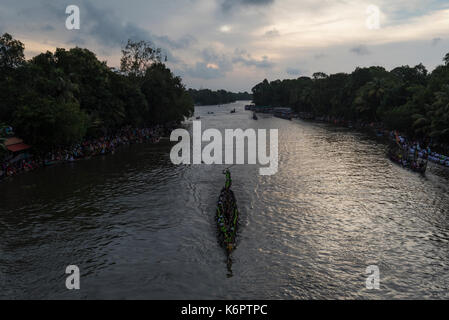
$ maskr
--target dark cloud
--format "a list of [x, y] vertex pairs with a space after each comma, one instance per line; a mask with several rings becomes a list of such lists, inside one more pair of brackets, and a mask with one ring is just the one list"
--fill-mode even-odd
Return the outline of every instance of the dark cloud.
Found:
[[225, 77], [226, 73], [227, 72], [219, 67], [217, 68], [210, 66], [212, 65], [204, 62], [197, 62], [194, 67], [188, 67], [185, 71], [186, 74], [194, 78], [205, 79], [205, 80], [221, 78]]
[[368, 48], [364, 45], [360, 45], [355, 47], [354, 47], [350, 49], [350, 52], [354, 53], [360, 56], [367, 55], [371, 54], [371, 53]]
[[154, 44], [151, 34], [147, 31], [131, 23], [123, 22], [111, 9], [105, 8], [100, 9], [88, 1], [82, 1], [83, 8], [80, 8], [81, 14], [81, 29], [77, 32], [87, 37], [93, 37], [96, 41], [104, 46], [115, 47], [123, 45], [128, 39], [139, 40], [144, 40]]
[[163, 36], [155, 35], [148, 31], [132, 23], [123, 21], [118, 17], [114, 11], [103, 8], [98, 8], [89, 1], [81, 1], [86, 10], [83, 10], [84, 18], [81, 22], [81, 33], [84, 28], [86, 36], [93, 36], [100, 43], [106, 46], [114, 47], [119, 45], [123, 45], [128, 39], [139, 40], [145, 40], [157, 46], [173, 49], [185, 49], [197, 41], [193, 36], [188, 35], [176, 40], [172, 39], [167, 36]]
[[208, 63], [217, 65], [220, 69], [226, 72], [228, 71], [232, 71], [233, 67], [232, 63], [229, 59], [228, 56], [223, 54], [217, 53], [215, 49], [211, 48], [207, 48], [203, 50], [201, 54], [205, 62]]
[[225, 55], [218, 53], [215, 49], [211, 48], [204, 48], [200, 53], [201, 58], [202, 56], [202, 61], [198, 62], [193, 66], [184, 66], [184, 73], [194, 78], [205, 79], [214, 79], [221, 78], [225, 77], [226, 73], [233, 70], [233, 65], [229, 58]]
[[267, 56], [262, 57], [262, 59], [255, 59], [250, 54], [243, 50], [236, 49], [233, 54], [224, 54], [218, 53], [214, 48], [206, 48], [201, 51], [200, 56], [202, 57], [202, 61], [198, 62], [193, 66], [188, 66], [184, 65], [183, 73], [195, 78], [204, 79], [214, 79], [226, 77], [226, 73], [230, 72], [234, 70], [234, 65], [239, 64], [249, 67], [254, 67], [262, 69], [271, 69], [275, 64], [269, 60]]
[[262, 59], [254, 59], [250, 54], [243, 50], [240, 50], [236, 49], [234, 55], [233, 60], [232, 58], [233, 63], [240, 63], [246, 66], [253, 66], [259, 68], [265, 69], [269, 69], [273, 67], [275, 65], [274, 62], [270, 61], [268, 57], [263, 55]]
[[437, 46], [443, 39], [439, 37], [432, 39], [432, 43], [431, 41], [432, 46]]
[[86, 38], [78, 35], [77, 35], [70, 37], [70, 38], [67, 43], [72, 45], [79, 46], [84, 46], [86, 43]]
[[234, 7], [243, 5], [246, 6], [263, 6], [270, 5], [274, 3], [274, 0], [221, 0], [221, 6], [223, 10], [224, 11], [228, 11]]
[[[160, 47], [165, 54], [170, 57], [172, 62], [177, 60], [170, 50], [184, 49], [188, 48], [197, 42], [196, 38], [188, 34], [176, 40], [165, 35], [157, 35], [131, 22], [125, 21], [120, 17], [120, 13], [117, 9], [113, 9], [106, 6], [99, 1], [95, 2], [86, 0], [72, 0], [69, 4], [76, 5], [80, 8], [80, 30], [67, 30], [65, 27], [65, 20], [67, 16], [65, 12], [68, 3], [45, 0], [38, 0], [29, 5], [17, 8], [17, 16], [26, 21], [24, 28], [31, 32], [38, 30], [44, 31], [44, 33], [51, 32], [51, 36], [55, 39], [59, 39], [66, 43], [82, 46], [89, 44], [92, 40], [107, 52], [121, 47], [126, 43], [128, 39], [137, 40], [144, 40], [156, 47]], [[40, 25], [36, 25], [37, 21]]]
[[43, 31], [54, 31], [55, 29], [55, 27], [49, 24], [47, 24], [40, 29]]
[[174, 63], [181, 63], [180, 59], [176, 57], [172, 50], [186, 49], [197, 43], [197, 39], [191, 35], [186, 35], [178, 39], [174, 39], [164, 35], [157, 35], [131, 22], [123, 21], [115, 11], [111, 9], [96, 6], [90, 2], [85, 0], [79, 0], [77, 5], [79, 5], [81, 13], [81, 23], [80, 30], [72, 31], [64, 30], [65, 35], [69, 40], [66, 42], [80, 46], [84, 46], [88, 40], [93, 40], [101, 46], [101, 50], [106, 53], [111, 50], [104, 49], [107, 48], [111, 49], [123, 47], [129, 39], [136, 41], [144, 40], [155, 47], [161, 48], [163, 56], [166, 56], [169, 62]]
[[184, 35], [184, 36], [176, 40], [172, 40], [172, 39], [166, 36], [157, 36], [156, 39], [162, 43], [164, 43], [171, 47], [173, 49], [184, 49], [188, 48], [197, 43], [198, 43], [198, 41], [194, 36], [190, 35]]

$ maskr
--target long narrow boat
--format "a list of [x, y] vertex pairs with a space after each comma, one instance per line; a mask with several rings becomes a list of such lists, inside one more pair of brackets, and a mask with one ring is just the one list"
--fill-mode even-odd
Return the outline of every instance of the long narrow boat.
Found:
[[237, 229], [238, 225], [239, 214], [238, 210], [235, 196], [231, 188], [232, 182], [231, 175], [228, 169], [224, 172], [226, 175], [226, 183], [220, 194], [217, 204], [217, 208], [216, 215], [219, 237], [219, 241], [226, 251], [227, 255], [229, 256], [235, 248], [236, 236]]
[[292, 111], [288, 108], [277, 108], [276, 110], [275, 108], [274, 115], [275, 117], [284, 119], [288, 120], [292, 120]]
[[390, 147], [388, 154], [390, 160], [400, 165], [405, 168], [408, 168], [413, 171], [416, 172], [423, 174], [426, 172], [427, 168], [427, 160], [425, 159], [415, 159], [410, 157], [405, 153], [407, 152], [399, 152], [397, 148], [395, 149]]

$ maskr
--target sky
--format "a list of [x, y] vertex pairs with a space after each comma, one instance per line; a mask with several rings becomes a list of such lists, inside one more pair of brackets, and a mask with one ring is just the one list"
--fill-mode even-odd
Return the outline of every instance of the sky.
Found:
[[[250, 91], [253, 86], [265, 79], [272, 80], [310, 76], [316, 72], [334, 73], [341, 72], [351, 72], [357, 67], [382, 66], [389, 70], [398, 66], [424, 64], [430, 71], [440, 64], [444, 55], [449, 52], [449, 1], [431, 0], [191, 0], [0, 0], [0, 34], [7, 32], [25, 44], [27, 58], [58, 47], [70, 48], [76, 46], [88, 48], [112, 67], [118, 67], [122, 48], [128, 39], [149, 41], [167, 56], [167, 64], [175, 74], [181, 76], [185, 85], [190, 88], [224, 89], [234, 91]], [[80, 30], [70, 30], [66, 29], [66, 8], [71, 4], [80, 8]]]

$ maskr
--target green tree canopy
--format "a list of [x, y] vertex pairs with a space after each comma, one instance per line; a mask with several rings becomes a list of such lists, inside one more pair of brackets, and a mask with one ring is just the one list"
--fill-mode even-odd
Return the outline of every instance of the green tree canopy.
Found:
[[350, 74], [341, 73], [328, 75], [321, 72], [314, 73], [312, 78], [304, 77], [296, 79], [270, 81], [266, 79], [252, 88], [254, 103], [258, 105], [291, 107], [297, 112], [307, 112], [317, 116], [331, 116], [348, 120], [358, 120], [368, 122], [383, 122], [389, 129], [397, 129], [417, 137], [431, 137], [438, 142], [449, 144], [449, 138], [448, 134], [449, 122], [448, 116], [449, 94], [448, 88], [449, 80], [449, 52], [444, 59], [445, 65], [439, 66], [429, 74], [426, 68], [421, 64], [412, 67], [408, 66], [401, 66], [388, 71], [381, 67], [357, 68]]
[[17, 40], [13, 39], [11, 35], [5, 32], [0, 38], [0, 71], [3, 72], [7, 71], [9, 69], [13, 69], [18, 67], [24, 63], [25, 61], [24, 51], [24, 47], [23, 43]]
[[127, 74], [131, 75], [135, 77], [142, 77], [145, 75], [146, 71], [152, 64], [161, 62], [162, 58], [161, 53], [161, 49], [153, 47], [149, 42], [143, 41], [136, 41], [128, 40], [127, 44], [122, 50], [121, 67], [121, 71]]
[[79, 141], [87, 136], [100, 136], [128, 125], [139, 127], [176, 121], [180, 122], [193, 113], [193, 103], [180, 78], [174, 76], [171, 72], [160, 60], [160, 50], [151, 48], [146, 42], [129, 42], [123, 53], [122, 63], [123, 71], [118, 71], [108, 67], [106, 62], [100, 61], [92, 51], [78, 47], [70, 49], [57, 48], [54, 53], [48, 52], [42, 53], [27, 61], [23, 57], [24, 45], [7, 34], [0, 38], [0, 65], [8, 69], [8, 75], [1, 71], [0, 80], [0, 121], [12, 125], [19, 136], [29, 143], [45, 150], [58, 145], [67, 145]]

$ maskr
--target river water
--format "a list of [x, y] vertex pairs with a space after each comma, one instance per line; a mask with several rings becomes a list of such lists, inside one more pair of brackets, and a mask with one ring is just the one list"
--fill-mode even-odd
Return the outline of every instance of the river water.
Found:
[[[232, 254], [232, 269], [228, 268], [224, 251], [218, 244], [214, 216], [217, 197], [224, 183], [223, 166], [173, 166], [169, 157], [171, 145], [167, 142], [156, 145], [135, 145], [115, 154], [71, 164], [45, 168], [0, 183], [0, 298], [75, 299], [310, 299], [449, 298], [449, 173], [433, 164], [424, 176], [400, 168], [386, 158], [386, 144], [360, 133], [323, 124], [284, 120], [262, 115], [258, 121], [251, 120], [251, 112], [244, 111], [244, 101], [225, 106], [197, 107], [204, 128], [279, 128], [279, 172], [272, 176], [259, 176], [257, 166], [246, 165], [233, 167], [233, 188], [242, 214], [236, 251]], [[65, 286], [67, 265], [77, 265], [81, 271], [81, 291], [68, 291]], [[380, 290], [366, 290], [366, 267], [377, 264], [380, 271]], [[236, 115], [228, 112], [237, 107]]]

